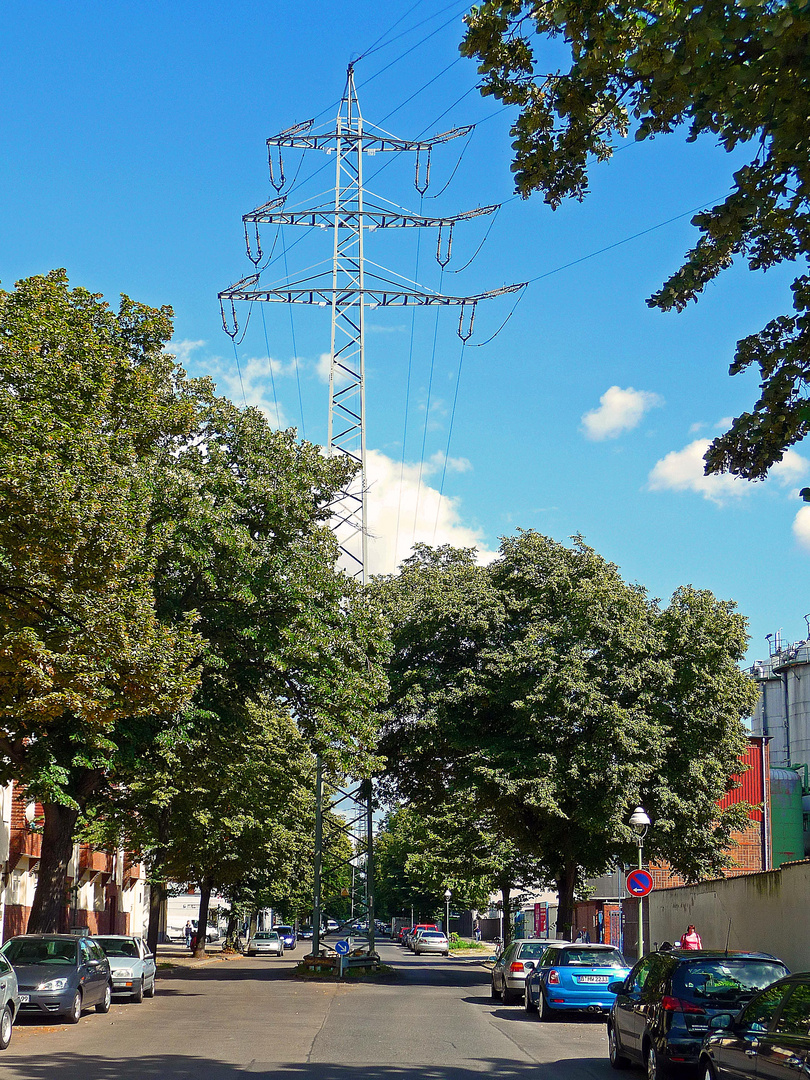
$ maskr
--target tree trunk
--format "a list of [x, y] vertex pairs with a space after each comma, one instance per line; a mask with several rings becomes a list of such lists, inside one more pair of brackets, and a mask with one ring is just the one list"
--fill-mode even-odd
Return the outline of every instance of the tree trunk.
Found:
[[556, 937], [573, 940], [574, 904], [574, 891], [577, 877], [578, 867], [575, 862], [566, 862], [555, 876], [558, 893], [558, 905]]
[[205, 958], [206, 942], [210, 896], [213, 888], [213, 881], [212, 877], [207, 877], [200, 884], [200, 903], [198, 915], [197, 938], [193, 954], [195, 958]]
[[511, 881], [505, 880], [497, 883], [502, 896], [503, 930], [503, 939], [502, 946], [505, 950], [512, 938], [511, 915]]
[[44, 808], [44, 826], [38, 879], [27, 928], [27, 933], [58, 933], [63, 929], [61, 925], [67, 897], [67, 871], [72, 852], [74, 831], [79, 814], [78, 809], [55, 803], [45, 803]]
[[149, 951], [156, 957], [163, 904], [167, 894], [165, 884], [151, 880], [149, 886], [149, 918], [147, 936], [147, 943]]

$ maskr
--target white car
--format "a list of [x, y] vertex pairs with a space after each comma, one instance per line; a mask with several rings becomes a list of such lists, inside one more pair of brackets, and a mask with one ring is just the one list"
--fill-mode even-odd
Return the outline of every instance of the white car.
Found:
[[95, 935], [92, 939], [100, 945], [108, 959], [112, 978], [112, 996], [125, 995], [138, 1004], [145, 997], [151, 998], [155, 996], [156, 965], [154, 957], [141, 937], [121, 935]]
[[268, 931], [257, 931], [249, 940], [245, 949], [245, 955], [249, 956], [260, 955], [272, 955], [283, 956], [284, 950], [284, 944], [278, 933], [274, 930]]
[[449, 942], [447, 937], [442, 931], [426, 930], [420, 930], [414, 939], [413, 944], [413, 952], [417, 955], [425, 953], [431, 953], [449, 956]]

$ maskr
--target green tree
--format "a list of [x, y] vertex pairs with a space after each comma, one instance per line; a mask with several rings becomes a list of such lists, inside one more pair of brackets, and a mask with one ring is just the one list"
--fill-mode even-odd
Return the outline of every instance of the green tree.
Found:
[[70, 289], [63, 270], [19, 282], [14, 292], [0, 292], [0, 784], [13, 779], [44, 804], [43, 850], [29, 927], [33, 931], [59, 930], [73, 833], [80, 813], [109, 782], [122, 757], [129, 757], [190, 699], [198, 678], [194, 663], [200, 640], [189, 630], [189, 618], [176, 619], [171, 627], [157, 617], [151, 585], [157, 551], [147, 535], [157, 459], [162, 449], [190, 434], [194, 411], [179, 389], [183, 375], [162, 350], [171, 333], [170, 309], [155, 310], [122, 297], [118, 313], [86, 289]]
[[558, 926], [571, 925], [574, 890], [579, 876], [599, 873], [616, 858], [631, 859], [634, 839], [626, 822], [633, 807], [642, 802], [657, 822], [646, 848], [693, 879], [723, 865], [732, 829], [740, 824], [740, 808], [720, 813], [717, 806], [746, 742], [741, 720], [753, 706], [754, 688], [738, 668], [746, 643], [744, 619], [709, 593], [683, 588], [664, 611], [639, 587], [624, 584], [617, 570], [577, 538], [570, 549], [531, 531], [503, 540], [498, 559], [487, 568], [476, 566], [473, 552], [422, 548], [404, 564], [399, 575], [381, 582], [394, 624], [389, 711], [381, 744], [399, 796], [423, 807], [441, 800], [443, 790], [460, 791], [493, 819], [500, 836], [547, 869], [559, 892]]
[[[662, 310], [681, 309], [737, 257], [746, 259], [751, 270], [765, 270], [783, 261], [806, 262], [810, 247], [810, 123], [801, 91], [809, 58], [810, 12], [794, 0], [742, 0], [726, 5], [708, 5], [692, 0], [674, 5], [661, 0], [584, 6], [575, 0], [493, 0], [471, 9], [461, 52], [480, 61], [482, 92], [520, 110], [512, 130], [517, 191], [524, 196], [538, 189], [554, 209], [567, 197], [582, 199], [587, 192], [589, 162], [609, 159], [616, 139], [632, 132], [638, 141], [686, 127], [690, 141], [709, 134], [728, 152], [748, 148], [748, 161], [734, 172], [730, 193], [722, 202], [692, 219], [702, 235], [681, 266], [647, 303]], [[730, 374], [758, 367], [762, 391], [757, 403], [710, 446], [706, 456], [707, 472], [732, 472], [751, 479], [761, 479], [787, 448], [810, 432], [810, 407], [806, 402], [810, 371], [810, 276], [801, 272], [793, 284], [793, 313], [774, 318], [762, 331], [740, 340]]]

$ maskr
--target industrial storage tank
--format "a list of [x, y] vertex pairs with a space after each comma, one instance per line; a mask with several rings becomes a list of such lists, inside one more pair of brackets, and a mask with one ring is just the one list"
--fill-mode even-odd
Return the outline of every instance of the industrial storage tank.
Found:
[[770, 773], [771, 822], [773, 868], [778, 868], [782, 863], [804, 859], [803, 802], [803, 795], [801, 779], [795, 770], [784, 768], [771, 768]]

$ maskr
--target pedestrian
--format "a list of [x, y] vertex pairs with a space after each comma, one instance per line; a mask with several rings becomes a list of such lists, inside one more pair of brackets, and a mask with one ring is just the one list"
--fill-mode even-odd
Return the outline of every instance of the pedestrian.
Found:
[[680, 948], [687, 950], [698, 950], [702, 949], [702, 944], [700, 936], [697, 932], [693, 924], [689, 924], [686, 933], [680, 938]]
[[480, 923], [477, 918], [474, 922], [473, 930], [474, 934], [474, 939], [477, 943], [481, 941], [481, 930]]
[[193, 928], [191, 922], [187, 920], [184, 930], [185, 943], [187, 948], [190, 948], [191, 944], [191, 940], [193, 935]]
[[585, 943], [585, 937], [584, 930], [580, 929], [575, 939], [575, 944]]

